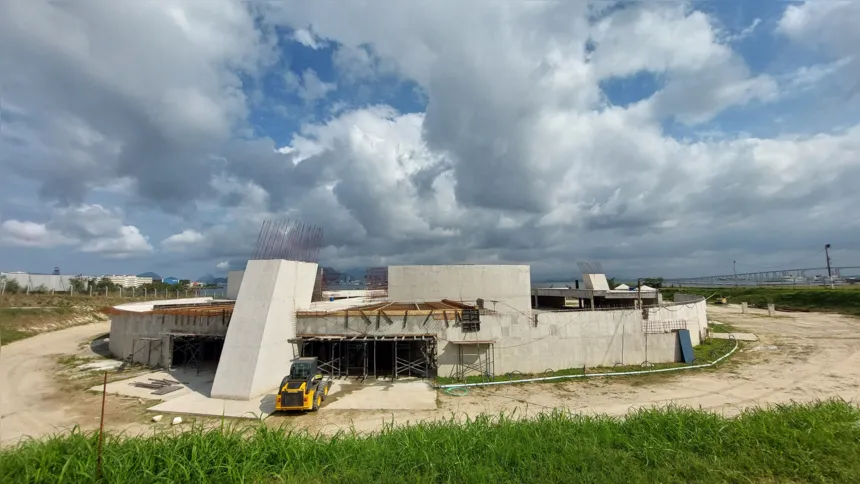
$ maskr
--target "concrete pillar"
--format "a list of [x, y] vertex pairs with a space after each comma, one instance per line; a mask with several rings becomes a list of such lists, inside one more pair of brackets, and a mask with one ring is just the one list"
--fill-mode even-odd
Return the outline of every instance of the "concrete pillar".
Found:
[[248, 262], [228, 329], [221, 357], [212, 387], [211, 398], [249, 400], [275, 388], [289, 371], [291, 360], [295, 357], [290, 339], [295, 337], [296, 311], [306, 309], [310, 306], [318, 264], [280, 260], [253, 260]]
[[768, 312], [768, 316], [773, 317], [775, 314], [775, 305], [773, 304], [768, 304], [767, 306]]
[[741, 305], [742, 314], [747, 314], [748, 304], [747, 302], [742, 302]]
[[590, 299], [590, 309], [594, 310], [595, 306], [595, 299], [593, 295], [591, 295], [589, 299]]

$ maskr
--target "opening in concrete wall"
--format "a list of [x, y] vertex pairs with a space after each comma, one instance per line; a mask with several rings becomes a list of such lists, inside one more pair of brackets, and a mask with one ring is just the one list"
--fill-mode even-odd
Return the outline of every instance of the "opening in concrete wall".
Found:
[[434, 378], [437, 370], [436, 353], [436, 339], [432, 336], [381, 336], [377, 337], [306, 337], [298, 338], [294, 341], [298, 347], [298, 353], [303, 357], [317, 357], [320, 370], [326, 374], [336, 377], [387, 378], [409, 377]]
[[181, 368], [194, 370], [198, 372], [203, 371], [213, 371], [217, 369], [224, 343], [224, 336], [183, 334], [170, 336], [171, 359], [170, 364], [171, 369]]

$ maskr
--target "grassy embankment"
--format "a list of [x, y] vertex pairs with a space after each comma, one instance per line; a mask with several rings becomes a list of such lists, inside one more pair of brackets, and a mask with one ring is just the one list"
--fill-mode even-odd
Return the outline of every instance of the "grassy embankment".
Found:
[[833, 289], [824, 288], [760, 287], [716, 288], [666, 288], [661, 290], [664, 295], [664, 300], [670, 301], [675, 293], [697, 294], [706, 297], [710, 296], [716, 292], [715, 298], [720, 296], [728, 298], [729, 303], [739, 304], [746, 301], [751, 307], [766, 308], [768, 303], [774, 303], [777, 310], [832, 312], [855, 316], [860, 316], [860, 286], [846, 286]]
[[[184, 433], [124, 438], [108, 434], [104, 447], [103, 482], [130, 483], [185, 482], [456, 482], [665, 482], [860, 482], [860, 410], [840, 400], [752, 410], [730, 419], [694, 409], [641, 410], [624, 418], [578, 416], [558, 412], [529, 419], [480, 417], [462, 424], [448, 421], [385, 429], [379, 434], [364, 437], [350, 433], [329, 437], [287, 432], [262, 425], [210, 430], [195, 429]], [[0, 453], [0, 482], [95, 482], [97, 437], [95, 433], [75, 433], [40, 441], [30, 441]]]
[[103, 307], [116, 304], [129, 300], [129, 298], [111, 298], [58, 294], [4, 294], [0, 300], [0, 341], [3, 345], [38, 334], [107, 319], [98, 311]]

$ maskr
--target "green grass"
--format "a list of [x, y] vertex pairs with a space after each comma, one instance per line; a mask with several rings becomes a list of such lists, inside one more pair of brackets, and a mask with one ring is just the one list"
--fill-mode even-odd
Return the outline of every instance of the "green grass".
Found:
[[[103, 482], [130, 483], [281, 482], [335, 483], [444, 482], [458, 483], [559, 482], [677, 483], [710, 482], [860, 482], [860, 410], [844, 402], [831, 401], [752, 410], [730, 419], [707, 412], [684, 408], [636, 411], [625, 418], [591, 417], [555, 412], [527, 420], [508, 417], [482, 417], [462, 423], [446, 421], [386, 429], [368, 438], [349, 433], [323, 437], [258, 426], [209, 430], [195, 429], [174, 435], [166, 433], [147, 438], [107, 435], [104, 446]], [[0, 482], [95, 482], [97, 434], [75, 432], [41, 441], [30, 441], [0, 453]]]
[[89, 307], [55, 306], [37, 306], [23, 308], [13, 307], [0, 307], [0, 335], [3, 345], [22, 339], [33, 336], [51, 328], [60, 328], [69, 326], [65, 323], [73, 318], [95, 314], [96, 309]]
[[33, 335], [27, 332], [22, 331], [10, 328], [7, 328], [0, 325], [0, 344], [5, 345], [13, 342], [19, 340], [27, 338]]
[[714, 299], [720, 296], [727, 297], [729, 303], [739, 304], [744, 301], [753, 307], [766, 308], [768, 303], [773, 303], [778, 310], [811, 311], [833, 312], [860, 317], [860, 287], [849, 286], [834, 289], [824, 288], [739, 287], [735, 288], [668, 288], [662, 289], [664, 300], [671, 300], [675, 293], [697, 294], [707, 297], [715, 293]]

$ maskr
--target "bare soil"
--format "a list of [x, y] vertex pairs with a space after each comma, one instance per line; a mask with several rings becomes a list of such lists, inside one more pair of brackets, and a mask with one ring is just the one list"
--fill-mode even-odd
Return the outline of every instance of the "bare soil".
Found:
[[778, 317], [769, 318], [766, 311], [753, 309], [742, 315], [739, 305], [709, 307], [709, 318], [729, 324], [740, 331], [758, 334], [760, 341], [747, 343], [728, 362], [713, 370], [684, 372], [629, 378], [574, 380], [556, 384], [521, 384], [469, 389], [467, 396], [457, 397], [439, 392], [439, 409], [432, 411], [322, 411], [318, 414], [296, 417], [295, 423], [310, 430], [328, 433], [353, 427], [360, 432], [380, 429], [383, 422], [400, 424], [428, 419], [473, 417], [482, 413], [526, 416], [555, 409], [565, 409], [579, 413], [621, 415], [638, 408], [673, 404], [711, 410], [729, 416], [749, 407], [836, 397], [857, 402], [860, 398], [860, 319], [830, 313], [778, 313]]
[[[399, 425], [424, 420], [474, 417], [482, 413], [527, 416], [555, 409], [594, 414], [624, 415], [633, 409], [674, 404], [706, 409], [731, 416], [748, 407], [836, 397], [856, 402], [860, 395], [860, 319], [830, 313], [780, 313], [774, 318], [766, 317], [766, 311], [752, 309], [745, 315], [740, 313], [740, 306], [709, 306], [710, 319], [730, 324], [735, 330], [757, 334], [760, 341], [745, 343], [736, 355], [717, 369], [640, 377], [574, 380], [561, 383], [506, 385], [484, 388], [471, 388], [466, 396], [456, 397], [439, 391], [436, 410], [341, 410], [324, 407], [318, 412], [288, 417], [268, 418], [269, 425], [291, 425], [314, 432], [375, 431], [390, 423]], [[85, 429], [97, 428], [101, 395], [71, 388], [58, 371], [58, 359], [63, 355], [91, 356], [86, 342], [108, 331], [109, 323], [97, 323], [44, 334], [4, 346], [0, 355], [0, 407], [2, 411], [0, 442], [8, 445], [25, 435], [40, 436], [77, 425]], [[132, 434], [151, 432], [160, 427], [148, 423], [150, 415], [143, 410], [150, 402], [109, 395], [107, 401], [107, 428]]]
[[[62, 376], [65, 368], [61, 362], [73, 356], [80, 358], [90, 358], [95, 356], [88, 345], [94, 337], [109, 332], [109, 322], [100, 322], [42, 334], [3, 346], [0, 350], [0, 445], [6, 445], [16, 442], [24, 436], [38, 437], [69, 429], [75, 426], [85, 429], [98, 429], [102, 395], [82, 390], [90, 382], [98, 376], [89, 377], [87, 382], [68, 380]], [[105, 412], [108, 429], [125, 430], [144, 421], [144, 401], [107, 396]]]

